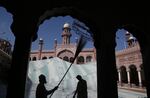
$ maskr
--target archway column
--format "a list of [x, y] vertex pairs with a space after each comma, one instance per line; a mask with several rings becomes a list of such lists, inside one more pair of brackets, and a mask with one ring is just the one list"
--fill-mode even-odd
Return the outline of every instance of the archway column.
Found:
[[137, 68], [138, 74], [139, 86], [140, 87], [142, 87], [142, 83], [141, 72], [141, 68], [139, 68], [141, 67]]
[[[95, 40], [94, 44], [96, 48], [97, 66], [97, 88], [98, 98], [118, 98], [118, 94], [117, 81], [118, 75], [116, 66], [115, 55], [115, 31], [111, 30], [113, 31], [108, 31], [106, 30], [102, 35], [99, 31], [100, 35], [98, 35], [98, 32], [94, 39]], [[109, 35], [111, 36], [108, 36]]]
[[34, 34], [36, 34], [37, 30], [37, 28], [34, 28], [36, 24], [27, 20], [23, 20], [25, 19], [25, 16], [21, 17], [17, 17], [17, 20], [14, 15], [14, 21], [12, 25], [11, 26], [12, 32], [14, 33], [15, 37], [15, 41], [14, 48], [12, 56], [11, 68], [9, 74], [8, 86], [7, 90], [7, 94], [6, 98], [24, 98], [25, 96], [25, 88], [27, 76], [28, 63], [29, 63], [30, 52], [31, 44], [34, 39]]
[[118, 75], [119, 81], [119, 85], [122, 86], [121, 74], [121, 70], [119, 68], [118, 70]]
[[[29, 58], [30, 49], [31, 45], [32, 37], [23, 36], [23, 37], [19, 38], [21, 37], [16, 37], [15, 42], [12, 58], [11, 70], [10, 71], [8, 85], [7, 94], [7, 98], [24, 98], [25, 88], [26, 78]], [[20, 93], [17, 93], [18, 92]]]
[[128, 67], [126, 71], [127, 71], [127, 73], [128, 85], [129, 86], [131, 86], [130, 79], [130, 69]]

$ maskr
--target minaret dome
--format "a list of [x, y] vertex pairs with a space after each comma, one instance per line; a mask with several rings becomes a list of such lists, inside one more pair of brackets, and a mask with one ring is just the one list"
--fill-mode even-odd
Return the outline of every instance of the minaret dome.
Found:
[[65, 23], [63, 27], [64, 28], [70, 28], [70, 24], [69, 23]]

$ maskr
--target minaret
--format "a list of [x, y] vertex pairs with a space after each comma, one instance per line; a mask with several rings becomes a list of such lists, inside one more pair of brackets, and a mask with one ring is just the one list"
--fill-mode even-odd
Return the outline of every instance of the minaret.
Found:
[[128, 49], [129, 47], [133, 47], [134, 45], [134, 40], [135, 40], [133, 36], [127, 31], [125, 35], [126, 37], [127, 45]]
[[44, 39], [40, 38], [39, 43], [39, 53], [38, 58], [40, 61], [42, 52], [43, 44], [43, 40]]
[[65, 23], [63, 27], [62, 38], [62, 44], [66, 45], [69, 44], [70, 44], [71, 31], [70, 33], [71, 30], [70, 25], [67, 23]]
[[58, 47], [57, 46], [57, 39], [54, 39], [54, 48]]
[[56, 53], [57, 43], [57, 39], [54, 39], [54, 45], [55, 55], [56, 57]]
[[130, 39], [131, 34], [127, 31], [125, 34], [126, 41], [128, 41], [129, 37]]

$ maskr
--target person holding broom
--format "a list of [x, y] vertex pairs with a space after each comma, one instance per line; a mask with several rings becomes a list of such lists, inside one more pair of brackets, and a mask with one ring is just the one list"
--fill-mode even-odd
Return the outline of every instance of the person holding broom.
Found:
[[43, 84], [47, 83], [46, 80], [46, 79], [45, 75], [41, 74], [39, 77], [39, 83], [36, 89], [36, 98], [47, 98], [48, 95], [52, 93], [59, 88], [57, 87], [59, 86], [57, 86], [50, 90], [46, 90], [45, 85]]

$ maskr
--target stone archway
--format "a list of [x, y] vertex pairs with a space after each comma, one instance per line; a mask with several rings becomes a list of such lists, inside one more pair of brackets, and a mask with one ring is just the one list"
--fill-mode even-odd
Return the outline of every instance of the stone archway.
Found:
[[65, 57], [64, 55], [63, 60], [68, 61], [69, 61], [69, 59], [66, 55]]
[[78, 58], [77, 56], [77, 64], [83, 64], [85, 61], [83, 56], [79, 56]]
[[126, 67], [125, 66], [121, 66], [120, 68], [121, 74], [121, 82], [124, 83], [128, 83], [127, 76]]
[[92, 60], [92, 56], [87, 56], [86, 58], [86, 62], [91, 62]]
[[33, 57], [32, 60], [35, 61], [38, 59], [35, 57]]
[[131, 65], [129, 66], [130, 72], [130, 83], [134, 85], [134, 83], [137, 87], [139, 84], [138, 75], [136, 66], [135, 65]]
[[70, 57], [70, 62], [73, 63], [74, 58], [72, 57]]
[[67, 57], [68, 58], [67, 61], [71, 61], [68, 59], [74, 56], [74, 55], [72, 51], [66, 49], [61, 51], [57, 54], [57, 57], [62, 58]]
[[49, 59], [53, 58], [53, 56], [50, 56]]
[[41, 60], [47, 59], [47, 57], [45, 56], [41, 58], [43, 59]]
[[[87, 22], [89, 24], [95, 28], [95, 36], [95, 44], [97, 51], [97, 64], [98, 69], [97, 73], [98, 77], [98, 85], [99, 83], [98, 90], [98, 98], [100, 97], [103, 98], [107, 98], [111, 97], [116, 98], [118, 97], [117, 92], [115, 81], [116, 76], [115, 66], [114, 68], [115, 63], [114, 50], [115, 42], [113, 41], [114, 33], [111, 28], [116, 27], [115, 23], [121, 24], [122, 22], [139, 24], [139, 28], [142, 29], [148, 30], [147, 27], [147, 20], [143, 17], [137, 17], [143, 15], [147, 16], [141, 9], [141, 7], [137, 6], [133, 9], [132, 10], [133, 7], [131, 3], [132, 9], [129, 5], [126, 9], [121, 6], [119, 8], [113, 7], [118, 5], [118, 3], [109, 5], [109, 7], [103, 4], [104, 3], [99, 3], [96, 1], [88, 1], [87, 0], [86, 5], [84, 1], [78, 2], [73, 1], [73, 3], [68, 2], [68, 0], [64, 3], [62, 2], [66, 0], [61, 0], [60, 2], [56, 1], [50, 2], [48, 2], [48, 0], [44, 2], [37, 1], [41, 3], [39, 4], [41, 5], [36, 5], [40, 3], [35, 3], [34, 8], [33, 5], [29, 2], [24, 2], [25, 4], [23, 5], [29, 5], [28, 7], [22, 6], [22, 2], [16, 6], [15, 3], [11, 2], [11, 1], [7, 3], [3, 1], [2, 5], [7, 7], [9, 11], [11, 11], [14, 15], [14, 19], [15, 21], [12, 27], [13, 28], [13, 32], [15, 32], [15, 36], [18, 36], [16, 41], [16, 45], [14, 53], [14, 59], [13, 64], [11, 65], [15, 65], [12, 72], [14, 71], [15, 73], [11, 75], [16, 75], [16, 79], [10, 80], [10, 83], [14, 83], [16, 84], [11, 84], [10, 88], [17, 87], [13, 94], [13, 89], [10, 89], [11, 93], [8, 93], [10, 97], [7, 98], [23, 98], [24, 87], [24, 82], [26, 78], [25, 76], [26, 68], [28, 61], [28, 55], [30, 47], [29, 48], [32, 39], [33, 40], [31, 36], [32, 34], [30, 33], [35, 33], [37, 28], [37, 22], [35, 21], [39, 20], [39, 15], [40, 15], [46, 10], [58, 6], [75, 6], [86, 12], [82, 14], [84, 14], [88, 17]], [[149, 35], [147, 30], [147, 35], [146, 35], [142, 33], [138, 35], [141, 37], [141, 42], [144, 41], [142, 45], [143, 45], [143, 47], [142, 51], [145, 56], [144, 63], [144, 67], [148, 83], [150, 83], [149, 77], [149, 72], [148, 65], [150, 64], [149, 57], [150, 59], [149, 46], [150, 45], [148, 41]], [[19, 39], [20, 35], [25, 36], [23, 40]], [[19, 46], [21, 45], [26, 51], [22, 51]], [[150, 84], [148, 86], [148, 92], [150, 92]], [[100, 9], [99, 13], [101, 13], [98, 15], [97, 9]], [[17, 92], [21, 91], [21, 93], [15, 94], [16, 90]], [[92, 5], [90, 4], [95, 5], [97, 6], [90, 7], [88, 7]], [[122, 13], [124, 10], [127, 14]], [[36, 38], [36, 36], [34, 36], [34, 41]], [[105, 39], [108, 37], [109, 41]], [[25, 73], [20, 75], [21, 71], [23, 73]], [[64, 13], [60, 14], [64, 16]], [[83, 15], [79, 15], [80, 18]], [[17, 55], [22, 58], [17, 58], [18, 56]], [[77, 13], [72, 12], [76, 15]], [[20, 9], [20, 11], [15, 9]], [[85, 14], [85, 13], [89, 13], [90, 14]], [[108, 5], [108, 1], [106, 4]], [[134, 20], [136, 21], [132, 21], [132, 19]], [[21, 42], [21, 44], [17, 43]], [[114, 16], [112, 17], [109, 16]], [[141, 27], [146, 27], [144, 28]], [[24, 58], [23, 60], [21, 59]], [[109, 70], [108, 68], [109, 65]]]

